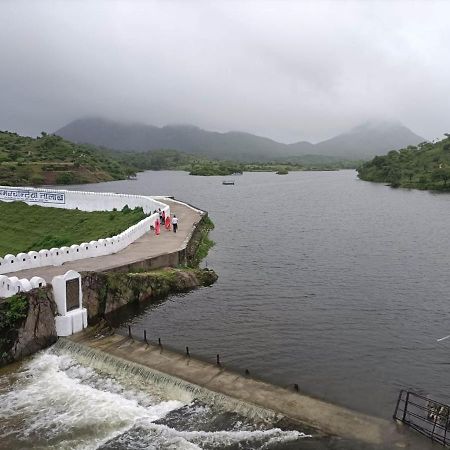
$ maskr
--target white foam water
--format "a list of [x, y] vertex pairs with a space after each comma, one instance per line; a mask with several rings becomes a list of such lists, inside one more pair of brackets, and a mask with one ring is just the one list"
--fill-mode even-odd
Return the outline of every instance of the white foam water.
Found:
[[[66, 353], [60, 352], [56, 353], [51, 349], [34, 356], [15, 373], [0, 376], [0, 448], [9, 450], [26, 449], [74, 449], [78, 450], [103, 449], [201, 449], [224, 448], [236, 445], [240, 448], [271, 448], [272, 444], [297, 440], [304, 437], [303, 433], [276, 429], [259, 429], [237, 421], [228, 430], [218, 429], [208, 430], [196, 429], [196, 417], [199, 425], [210, 417], [214, 418], [214, 411], [207, 405], [192, 403], [191, 393], [179, 395], [176, 400], [173, 390], [168, 397], [156, 383], [148, 382], [140, 384], [133, 379], [130, 384], [125, 378], [99, 372], [79, 363]], [[177, 428], [177, 417], [186, 417], [186, 411], [189, 419]], [[175, 419], [164, 422], [172, 413]]]
[[142, 394], [124, 388], [112, 379], [100, 377], [92, 370], [76, 364], [68, 357], [45, 352], [34, 358], [24, 367], [12, 389], [0, 395], [1, 412], [0, 417], [2, 424], [0, 431], [0, 439], [10, 440], [15, 438], [25, 446], [31, 441], [44, 448], [49, 444], [55, 448], [97, 448], [98, 445], [129, 428], [139, 419], [156, 420], [184, 404], [177, 401], [163, 401], [150, 397], [142, 398]]
[[244, 431], [181, 431], [162, 425], [155, 424], [144, 420], [137, 423], [135, 428], [108, 443], [105, 448], [117, 450], [122, 449], [149, 448], [147, 445], [150, 436], [153, 444], [150, 448], [160, 449], [171, 448], [222, 449], [237, 445], [241, 448], [250, 449], [270, 449], [272, 445], [295, 441], [309, 436], [297, 431], [283, 431], [279, 429]]
[[53, 347], [54, 351], [60, 354], [69, 354], [81, 364], [97, 369], [103, 373], [107, 373], [115, 377], [121, 377], [125, 379], [133, 379], [134, 385], [145, 386], [149, 384], [160, 391], [165, 397], [178, 399], [187, 403], [195, 399], [199, 399], [222, 410], [235, 412], [251, 418], [255, 421], [274, 422], [282, 418], [282, 416], [270, 410], [217, 393], [180, 379], [155, 370], [148, 367], [107, 353], [97, 349], [88, 347], [82, 344], [62, 338]]

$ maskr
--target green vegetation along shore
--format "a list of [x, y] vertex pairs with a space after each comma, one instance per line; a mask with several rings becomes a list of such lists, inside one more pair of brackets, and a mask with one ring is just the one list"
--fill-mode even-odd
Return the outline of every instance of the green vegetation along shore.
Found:
[[354, 169], [360, 165], [362, 161], [353, 161], [319, 155], [306, 155], [280, 159], [267, 162], [249, 162], [245, 163], [233, 161], [217, 160], [212, 160], [202, 156], [184, 153], [174, 150], [162, 150], [140, 153], [120, 152], [108, 150], [107, 155], [118, 160], [123, 164], [127, 164], [137, 171], [148, 170], [179, 170], [188, 171], [190, 175], [203, 176], [225, 176], [247, 172], [272, 172], [324, 170]]
[[392, 187], [398, 187], [413, 188], [427, 190], [439, 190], [450, 191], [450, 135], [446, 133], [446, 138], [436, 143], [424, 142], [416, 146], [409, 146], [398, 151], [394, 150], [383, 156], [377, 156], [370, 161], [365, 163], [358, 168], [358, 175], [360, 179], [368, 181], [389, 183]]
[[192, 238], [194, 242], [195, 253], [193, 255], [190, 259], [190, 266], [195, 268], [199, 266], [200, 262], [207, 257], [209, 251], [215, 244], [215, 242], [209, 238], [209, 232], [215, 228], [214, 224], [208, 215], [201, 220], [197, 227], [197, 231]]
[[21, 136], [16, 133], [0, 130], [0, 185], [25, 186], [79, 184], [125, 179], [143, 170], [177, 170], [188, 171], [191, 175], [206, 176], [224, 176], [246, 172], [279, 172], [307, 170], [336, 170], [348, 168], [356, 168], [360, 162], [319, 155], [303, 155], [266, 162], [241, 162], [209, 159], [205, 156], [185, 153], [180, 151], [168, 149], [139, 152], [125, 152], [72, 143], [58, 136], [42, 133], [40, 137], [34, 138]]
[[98, 211], [92, 212], [35, 206], [30, 206], [21, 202], [6, 203], [0, 201], [0, 227], [2, 231], [2, 238], [0, 242], [0, 256], [33, 250], [38, 251], [44, 248], [60, 247], [112, 236], [118, 234], [146, 217], [141, 208], [137, 208], [133, 210], [125, 208], [121, 211]]

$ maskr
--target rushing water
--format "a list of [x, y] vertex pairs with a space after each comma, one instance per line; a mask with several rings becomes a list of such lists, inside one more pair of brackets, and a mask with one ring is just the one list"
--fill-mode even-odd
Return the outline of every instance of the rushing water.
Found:
[[267, 423], [257, 423], [237, 414], [228, 413], [194, 400], [187, 390], [180, 390], [165, 384], [150, 383], [110, 367], [114, 375], [96, 371], [57, 351], [50, 350], [36, 356], [17, 370], [0, 376], [0, 448], [9, 450], [22, 449], [97, 449], [101, 450], [170, 449], [264, 449], [295, 448], [305, 438], [319, 443], [310, 436], [298, 431], [273, 428]]
[[[117, 322], [124, 331], [129, 323], [137, 335], [146, 329], [148, 336], [182, 351], [188, 344], [191, 354], [213, 361], [218, 352], [226, 366], [284, 385], [298, 383], [302, 391], [361, 411], [390, 418], [399, 388], [411, 388], [445, 401], [450, 401], [448, 369], [450, 340], [436, 341], [450, 334], [449, 267], [450, 243], [448, 239], [450, 195], [397, 189], [358, 180], [353, 171], [335, 172], [302, 172], [281, 176], [269, 173], [246, 174], [235, 178], [236, 186], [223, 186], [221, 177], [193, 177], [181, 172], [144, 172], [134, 181], [122, 181], [83, 186], [87, 190], [172, 195], [208, 211], [216, 226], [212, 236], [216, 243], [207, 258], [207, 264], [219, 273], [219, 281], [215, 285], [121, 314]], [[243, 439], [256, 440], [259, 432], [273, 433], [284, 442], [280, 448], [301, 448], [309, 444], [287, 443], [294, 436], [269, 428], [260, 430], [240, 419], [214, 421], [216, 428], [204, 431], [204, 420], [189, 412], [188, 428], [182, 428], [186, 411], [199, 407], [186, 399], [167, 400], [164, 396], [143, 404], [130, 387], [113, 387], [120, 381], [95, 381], [99, 375], [49, 352], [35, 358], [24, 368], [7, 376], [14, 378], [17, 387], [4, 392], [12, 410], [22, 412], [8, 419], [33, 443], [34, 428], [21, 427], [28, 416], [38, 415], [37, 430], [49, 420], [48, 433], [41, 439], [51, 439], [55, 430], [68, 441], [76, 435], [80, 446], [111, 448], [168, 448], [171, 442], [207, 447], [230, 448], [221, 439], [238, 439], [232, 445], [251, 448]], [[266, 434], [253, 448], [275, 445]], [[55, 419], [50, 411], [40, 417], [39, 412], [50, 406], [62, 414]], [[140, 445], [142, 435], [161, 440]], [[82, 390], [79, 394], [70, 394], [72, 385]], [[251, 437], [227, 433], [255, 432]], [[157, 416], [171, 420], [159, 426]], [[51, 400], [65, 388], [66, 394]], [[92, 420], [95, 433], [86, 424]], [[56, 377], [62, 380], [53, 388]], [[93, 409], [92, 417], [84, 412]], [[31, 399], [35, 394], [38, 407]]]

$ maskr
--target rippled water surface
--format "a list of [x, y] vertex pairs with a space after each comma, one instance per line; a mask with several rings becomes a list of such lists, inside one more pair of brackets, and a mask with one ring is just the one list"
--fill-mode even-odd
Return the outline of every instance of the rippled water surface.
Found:
[[252, 373], [282, 385], [297, 383], [303, 391], [358, 410], [386, 417], [391, 416], [399, 388], [408, 387], [449, 400], [449, 384], [450, 340], [439, 342], [435, 340], [450, 334], [449, 263], [450, 195], [392, 188], [358, 180], [354, 171], [334, 172], [300, 172], [281, 177], [271, 173], [250, 173], [235, 177], [236, 186], [223, 186], [221, 177], [194, 177], [182, 172], [148, 172], [140, 174], [137, 181], [124, 181], [88, 186], [92, 190], [173, 195], [208, 211], [216, 226], [212, 236], [216, 243], [206, 262], [220, 274], [219, 281], [212, 287], [172, 298], [155, 306], [151, 306], [129, 321], [137, 332], [145, 328], [154, 338], [160, 337], [169, 345], [181, 350], [188, 344], [191, 352], [212, 360], [218, 352], [226, 364], [241, 370], [248, 368]]
[[[183, 351], [188, 344], [191, 354], [213, 361], [217, 352], [226, 366], [284, 385], [298, 383], [302, 391], [357, 410], [389, 418], [392, 414], [399, 388], [411, 388], [449, 402], [450, 339], [438, 342], [439, 338], [450, 335], [449, 264], [450, 195], [395, 189], [358, 180], [353, 171], [335, 172], [302, 172], [281, 176], [269, 173], [246, 174], [235, 177], [236, 186], [223, 186], [221, 177], [193, 177], [181, 172], [148, 172], [139, 174], [137, 181], [123, 181], [84, 186], [87, 190], [172, 195], [208, 211], [216, 226], [211, 237], [217, 242], [207, 258], [207, 264], [219, 273], [219, 281], [215, 285], [144, 307], [127, 315], [121, 312], [122, 331], [129, 323], [137, 335], [145, 329], [151, 339], [161, 338], [165, 344]], [[23, 412], [9, 419], [12, 427], [37, 414], [26, 400], [27, 396], [48, 392], [40, 401], [48, 401], [59, 420], [44, 415], [36, 424], [37, 430], [48, 417], [48, 433], [43, 438], [51, 440], [55, 429], [68, 440], [76, 434], [78, 444], [90, 442], [88, 448], [167, 448], [187, 448], [191, 445], [207, 448], [248, 448], [246, 438], [257, 448], [313, 448], [313, 441], [289, 441], [291, 436], [271, 429], [259, 430], [253, 425], [221, 417], [211, 431], [200, 424], [211, 423], [211, 416], [202, 419], [202, 407], [180, 398], [155, 397], [146, 404], [131, 387], [116, 386], [117, 380], [108, 381], [107, 394], [94, 375], [79, 375], [88, 368], [80, 368], [50, 353], [34, 358], [31, 363], [46, 367], [12, 374], [21, 388], [4, 391], [11, 408]], [[84, 427], [83, 410], [92, 408], [99, 435], [94, 439]], [[75, 385], [81, 389], [80, 394], [61, 401], [50, 401], [51, 395]], [[60, 370], [64, 376], [60, 386], [45, 388], [47, 374]], [[225, 434], [229, 432], [275, 433], [274, 441], [268, 436]], [[115, 403], [103, 420], [95, 413]], [[92, 394], [91, 389], [96, 389], [94, 397], [100, 406], [84, 402]], [[42, 377], [35, 378], [29, 373], [44, 371]], [[36, 436], [28, 428], [29, 443]], [[74, 432], [66, 423], [75, 424]], [[67, 408], [72, 402], [79, 407]]]

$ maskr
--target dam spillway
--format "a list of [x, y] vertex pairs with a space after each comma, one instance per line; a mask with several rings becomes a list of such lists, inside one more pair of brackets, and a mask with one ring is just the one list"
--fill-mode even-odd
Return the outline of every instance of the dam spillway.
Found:
[[[18, 364], [0, 369], [0, 449], [11, 450], [42, 450], [46, 449], [73, 450], [134, 450], [141, 448], [164, 450], [209, 450], [220, 449], [235, 450], [244, 448], [248, 450], [296, 450], [301, 442], [307, 440], [313, 445], [322, 443], [294, 429], [282, 429], [269, 423], [257, 422], [235, 413], [229, 413], [192, 398], [191, 392], [171, 384], [134, 376], [128, 370], [120, 371], [112, 359], [103, 365], [104, 372], [79, 363], [67, 349], [56, 345]], [[82, 349], [76, 356], [82, 358]]]
[[314, 429], [316, 435], [324, 434], [337, 436], [375, 448], [421, 448], [410, 442], [408, 434], [401, 434], [401, 427], [385, 420], [369, 416], [316, 399], [301, 394], [297, 392], [244, 376], [228, 370], [221, 365], [215, 365], [179, 354], [159, 346], [141, 342], [116, 334], [98, 338], [88, 331], [59, 340], [55, 347], [56, 351], [67, 352], [82, 363], [101, 371], [118, 370], [131, 377], [145, 378], [149, 382], [166, 385], [186, 393], [191, 397], [258, 420], [268, 420], [272, 422], [284, 418], [308, 429]]
[[176, 397], [186, 401], [199, 400], [227, 411], [232, 411], [250, 418], [256, 421], [268, 421], [272, 422], [282, 419], [281, 415], [253, 404], [243, 402], [219, 393], [211, 391], [200, 386], [151, 368], [146, 365], [113, 355], [108, 352], [65, 338], [61, 338], [53, 349], [58, 354], [69, 354], [80, 363], [104, 373], [123, 376], [140, 381], [151, 383], [158, 386], [169, 396], [176, 392]]

